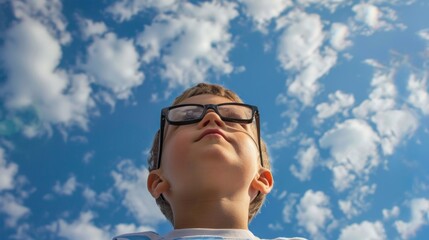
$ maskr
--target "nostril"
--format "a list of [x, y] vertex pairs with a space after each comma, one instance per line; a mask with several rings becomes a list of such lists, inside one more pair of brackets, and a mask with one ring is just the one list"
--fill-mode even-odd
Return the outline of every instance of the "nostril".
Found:
[[217, 113], [213, 111], [210, 111], [206, 113], [206, 114], [203, 118], [200, 123], [202, 127], [205, 127], [210, 124], [214, 124], [218, 126], [222, 126], [223, 124], [223, 122], [221, 118]]
[[205, 120], [202, 125], [204, 126], [202, 127], [205, 127], [209, 124], [210, 120]]

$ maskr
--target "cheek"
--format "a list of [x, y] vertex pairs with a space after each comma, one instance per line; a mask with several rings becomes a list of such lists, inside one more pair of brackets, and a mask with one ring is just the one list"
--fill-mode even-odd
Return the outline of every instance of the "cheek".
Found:
[[162, 162], [161, 166], [169, 177], [173, 175], [169, 172], [177, 172], [186, 165], [184, 162], [188, 157], [188, 154], [191, 152], [190, 149], [191, 142], [192, 140], [190, 135], [180, 129], [176, 129], [171, 135], [171, 133], [166, 135], [164, 142], [162, 157]]
[[237, 141], [235, 147], [236, 151], [239, 156], [238, 156], [243, 164], [244, 164], [246, 168], [250, 168], [253, 170], [257, 169], [257, 168], [259, 164], [259, 150], [257, 144], [257, 140], [252, 139], [250, 135], [245, 135], [243, 134], [241, 138], [237, 139]]

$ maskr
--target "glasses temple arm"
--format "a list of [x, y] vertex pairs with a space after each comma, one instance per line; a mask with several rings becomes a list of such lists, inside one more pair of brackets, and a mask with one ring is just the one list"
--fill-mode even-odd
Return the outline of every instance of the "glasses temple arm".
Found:
[[157, 162], [156, 169], [159, 169], [161, 165], [161, 159], [163, 144], [163, 137], [164, 133], [165, 117], [163, 116], [161, 116], [160, 127], [159, 133], [158, 150], [158, 157]]
[[264, 167], [263, 161], [262, 148], [261, 143], [260, 128], [260, 124], [259, 113], [256, 113], [255, 118], [256, 118], [257, 126], [258, 142], [259, 154], [260, 156], [261, 166]]

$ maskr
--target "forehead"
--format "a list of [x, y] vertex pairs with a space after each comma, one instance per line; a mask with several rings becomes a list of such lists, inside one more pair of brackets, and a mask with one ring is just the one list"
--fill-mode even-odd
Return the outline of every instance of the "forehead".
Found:
[[235, 102], [227, 98], [215, 95], [209, 94], [202, 94], [200, 95], [193, 96], [189, 98], [188, 98], [178, 104], [215, 104], [226, 103]]

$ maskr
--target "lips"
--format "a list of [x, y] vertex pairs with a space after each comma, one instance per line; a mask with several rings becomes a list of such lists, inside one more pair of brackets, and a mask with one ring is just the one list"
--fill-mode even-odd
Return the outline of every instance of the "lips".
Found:
[[216, 134], [221, 135], [225, 140], [226, 138], [226, 137], [224, 133], [218, 129], [209, 129], [207, 130], [206, 130], [200, 135], [196, 141], [198, 141], [205, 137], [206, 136], [212, 134]]

